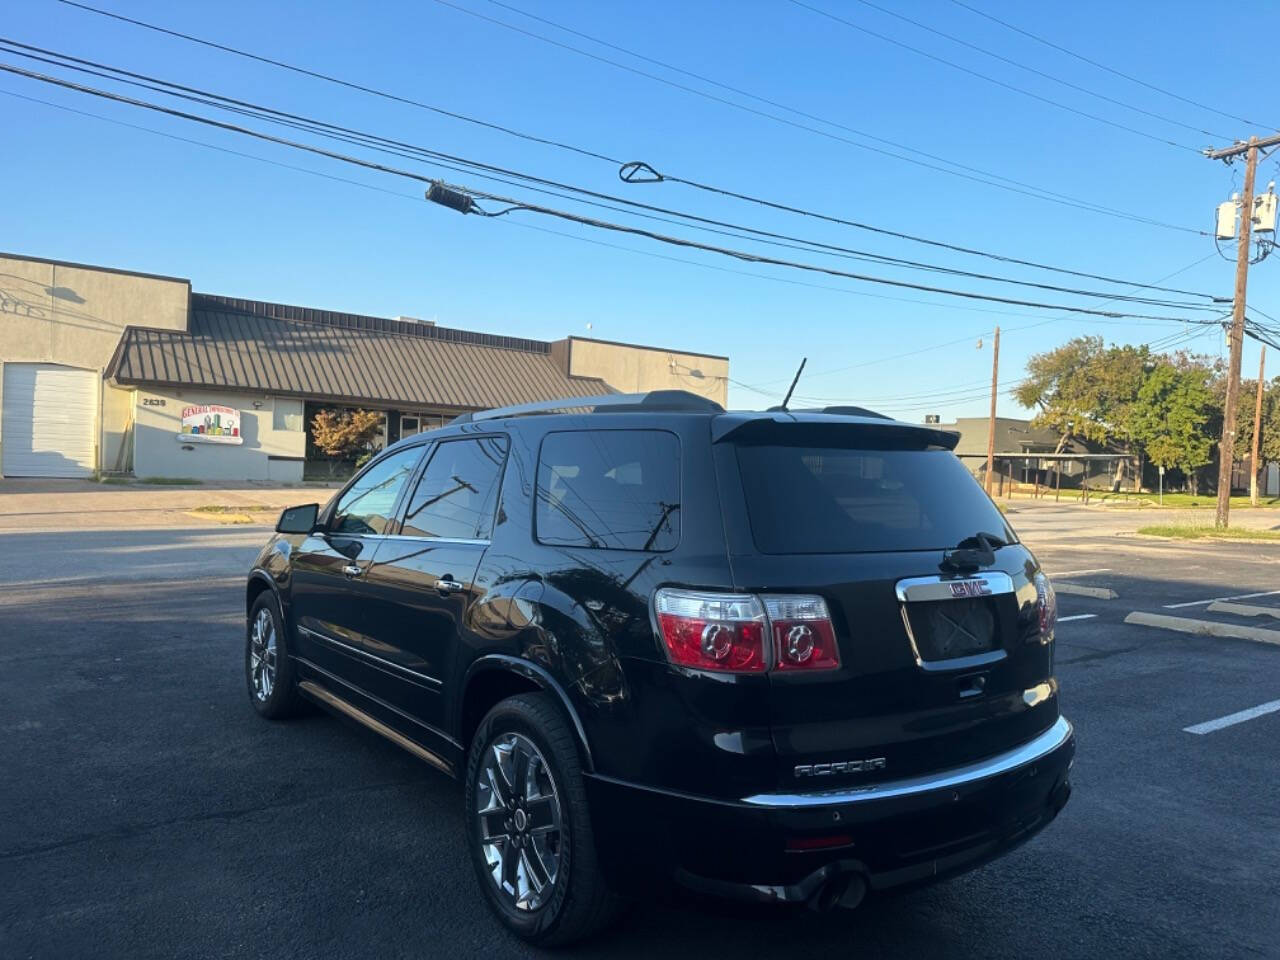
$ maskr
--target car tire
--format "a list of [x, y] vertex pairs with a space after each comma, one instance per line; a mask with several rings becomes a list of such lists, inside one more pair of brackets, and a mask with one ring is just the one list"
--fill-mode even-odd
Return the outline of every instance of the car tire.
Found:
[[547, 694], [522, 694], [500, 702], [484, 717], [473, 738], [469, 752], [465, 784], [467, 842], [480, 887], [490, 907], [508, 929], [526, 941], [545, 946], [564, 945], [582, 940], [610, 925], [622, 911], [623, 901], [607, 887], [599, 868], [575, 736], [554, 701]]
[[288, 653], [283, 618], [273, 591], [265, 589], [250, 608], [247, 624], [244, 661], [246, 682], [250, 701], [259, 714], [271, 720], [285, 719], [301, 712], [304, 705], [296, 686], [294, 665]]

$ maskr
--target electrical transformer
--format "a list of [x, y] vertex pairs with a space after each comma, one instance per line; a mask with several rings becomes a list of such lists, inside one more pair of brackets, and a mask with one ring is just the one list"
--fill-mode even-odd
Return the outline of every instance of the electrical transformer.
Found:
[[1236, 229], [1236, 222], [1237, 200], [1234, 194], [1232, 199], [1218, 205], [1216, 219], [1216, 235], [1219, 240], [1231, 239], [1235, 237]]
[[1255, 198], [1254, 209], [1254, 223], [1253, 230], [1257, 233], [1274, 233], [1276, 227], [1277, 211], [1277, 196], [1274, 190], [1274, 181], [1269, 185], [1268, 192]]

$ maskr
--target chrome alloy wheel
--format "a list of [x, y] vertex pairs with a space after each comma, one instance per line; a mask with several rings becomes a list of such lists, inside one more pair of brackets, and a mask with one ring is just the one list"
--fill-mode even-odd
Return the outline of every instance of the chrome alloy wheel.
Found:
[[276, 676], [277, 649], [275, 623], [269, 609], [262, 607], [258, 612], [253, 623], [250, 640], [250, 676], [255, 696], [263, 703], [269, 700], [274, 689]]
[[475, 794], [481, 847], [493, 881], [514, 909], [531, 912], [542, 906], [553, 889], [558, 874], [563, 846], [561, 808], [553, 778], [541, 753], [532, 741], [517, 733], [502, 733], [489, 745], [479, 768]]

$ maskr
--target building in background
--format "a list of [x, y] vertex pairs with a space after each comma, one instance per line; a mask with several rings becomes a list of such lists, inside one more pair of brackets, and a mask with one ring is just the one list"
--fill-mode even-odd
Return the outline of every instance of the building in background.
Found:
[[[1059, 449], [1060, 437], [1055, 431], [1035, 426], [1027, 419], [997, 417], [995, 424], [993, 491], [1002, 491], [1016, 487], [1073, 489], [1085, 486], [1096, 489], [1136, 483], [1140, 469], [1139, 458], [1129, 451], [1115, 447], [1090, 444], [1070, 439]], [[980, 482], [985, 478], [989, 423], [988, 417], [960, 418], [949, 424], [938, 424], [941, 429], [957, 432], [960, 436], [955, 452]]]
[[326, 474], [330, 466], [310, 441], [310, 420], [320, 408], [370, 408], [383, 414], [377, 447], [438, 425], [463, 412], [518, 403], [660, 389], [685, 389], [727, 403], [728, 358], [577, 337], [552, 342], [448, 328], [403, 318], [395, 320], [191, 292], [190, 280], [0, 254], [0, 475], [11, 477], [87, 477], [98, 473], [177, 478], [297, 482], [315, 468]]

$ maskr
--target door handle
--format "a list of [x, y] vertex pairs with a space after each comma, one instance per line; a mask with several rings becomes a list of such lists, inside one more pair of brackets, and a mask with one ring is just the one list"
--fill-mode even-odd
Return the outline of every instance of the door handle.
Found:
[[347, 578], [350, 579], [357, 577], [361, 574], [361, 570], [360, 566], [354, 563], [349, 563], [342, 568], [342, 571]]
[[463, 584], [451, 578], [441, 578], [436, 581], [436, 589], [443, 594], [449, 594], [459, 592], [463, 589]]

